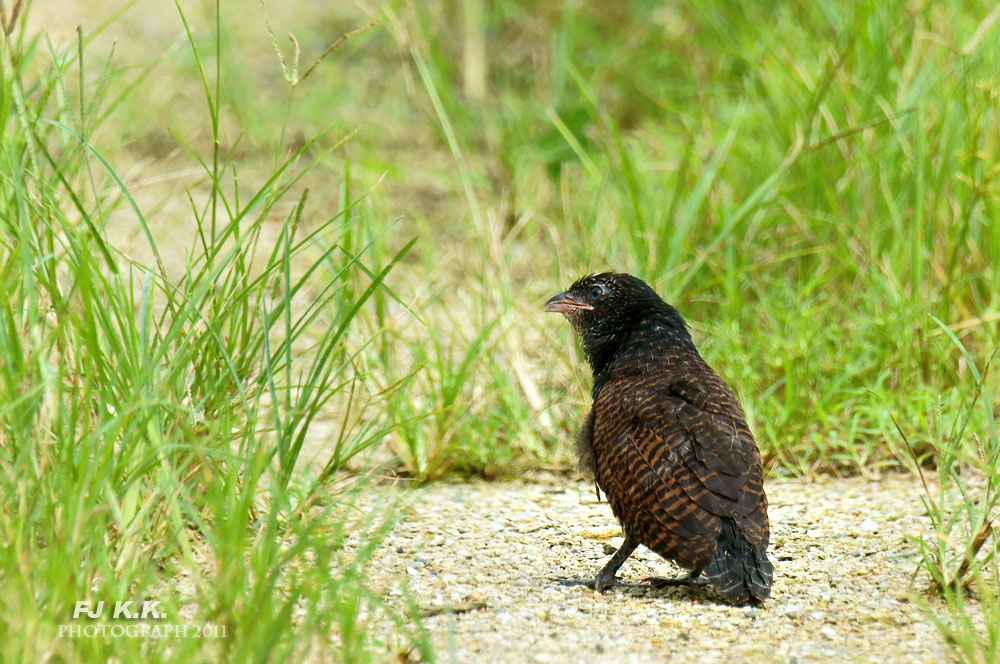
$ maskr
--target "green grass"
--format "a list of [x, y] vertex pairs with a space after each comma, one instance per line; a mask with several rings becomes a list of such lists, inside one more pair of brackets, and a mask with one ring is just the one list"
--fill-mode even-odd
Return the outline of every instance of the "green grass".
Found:
[[963, 392], [967, 395], [967, 408], [948, 421], [936, 421], [930, 434], [938, 454], [939, 483], [934, 488], [929, 484], [921, 467], [921, 458], [902, 428], [897, 428], [924, 486], [923, 504], [931, 523], [931, 532], [912, 537], [916, 552], [916, 562], [930, 580], [929, 594], [944, 598], [944, 610], [917, 596], [924, 608], [931, 613], [937, 626], [956, 656], [962, 661], [993, 662], [1000, 656], [1000, 596], [997, 591], [1000, 574], [996, 557], [996, 519], [1000, 505], [1000, 437], [989, 393], [984, 386], [996, 351], [981, 369], [949, 328], [937, 322], [961, 352], [969, 373]]
[[[862, 389], [873, 390], [908, 420], [922, 417], [926, 391], [945, 392], [959, 380], [952, 368], [953, 352], [929, 315], [960, 327], [961, 340], [978, 356], [996, 347], [1000, 254], [995, 153], [997, 137], [991, 78], [998, 56], [998, 31], [988, 29], [968, 52], [951, 50], [940, 41], [964, 48], [980, 23], [973, 16], [929, 5], [920, 13], [902, 3], [826, 5], [784, 11], [765, 4], [733, 7], [696, 2], [688, 10], [567, 10], [552, 19], [552, 50], [533, 79], [518, 67], [498, 73], [495, 103], [477, 110], [463, 103], [458, 90], [442, 93], [454, 56], [429, 49], [430, 76], [467, 156], [462, 162], [507, 202], [513, 217], [533, 215], [510, 243], [523, 243], [525, 293], [539, 299], [582, 272], [611, 266], [636, 272], [653, 283], [692, 320], [706, 355], [733, 381], [746, 402], [769, 462], [803, 473], [819, 470], [875, 472], [897, 462], [885, 443], [886, 411]], [[547, 361], [580, 360], [556, 349], [573, 345], [565, 326], [532, 316], [559, 337]], [[914, 31], [933, 19], [937, 41]], [[507, 170], [508, 179], [490, 182], [486, 174]], [[942, 407], [954, 411], [962, 406], [961, 396]], [[433, 45], [432, 24], [423, 38]]]
[[[2, 597], [0, 640], [5, 661], [141, 659], [187, 661], [259, 661], [316, 657], [355, 663], [427, 646], [403, 608], [390, 610], [366, 582], [365, 567], [393, 518], [391, 505], [367, 513], [356, 508], [361, 480], [329, 486], [341, 467], [397, 426], [386, 404], [405, 383], [372, 394], [358, 370], [358, 358], [379, 344], [380, 333], [357, 334], [359, 311], [393, 297], [384, 280], [412, 245], [375, 257], [380, 240], [371, 219], [349, 215], [357, 200], [346, 196], [340, 210], [312, 213], [298, 162], [312, 141], [291, 152], [278, 145], [277, 167], [253, 187], [241, 184], [233, 154], [220, 148], [218, 79], [205, 64], [204, 46], [191, 45], [207, 101], [213, 147], [205, 156], [177, 137], [201, 172], [184, 185], [183, 240], [156, 226], [90, 138], [118, 100], [105, 92], [112, 69], [108, 61], [88, 70], [83, 43], [54, 46], [43, 35], [26, 34], [22, 24], [3, 44], [2, 169], [0, 276], [5, 297], [0, 310], [0, 442], [3, 452], [0, 482], [9, 505], [0, 518]], [[158, 600], [169, 619], [152, 625], [215, 625], [210, 638], [65, 637], [66, 627], [108, 623], [115, 601]], [[313, 423], [345, 412], [333, 441], [324, 441], [319, 472], [297, 472]], [[120, 214], [139, 232], [138, 246], [126, 254], [108, 231]], [[370, 631], [377, 619], [399, 622], [398, 643], [376, 642]], [[77, 601], [107, 604], [103, 621], [73, 620]]]
[[[449, 473], [505, 478], [537, 466], [569, 467], [570, 442], [589, 398], [589, 377], [568, 325], [539, 311], [544, 300], [584, 273], [611, 268], [632, 271], [650, 282], [689, 319], [702, 352], [740, 394], [771, 474], [871, 474], [919, 466], [939, 472], [943, 493], [929, 495], [933, 525], [919, 562], [948, 599], [941, 627], [964, 660], [995, 658], [997, 637], [963, 621], [969, 605], [952, 580], [975, 591], [982, 610], [996, 616], [995, 530], [970, 558], [977, 531], [995, 510], [995, 424], [1000, 378], [987, 368], [1000, 340], [1000, 14], [991, 2], [643, 3], [616, 4], [391, 3], [370, 10], [270, 6], [269, 27], [261, 13], [187, 3], [174, 15], [128, 10], [111, 23], [119, 41], [96, 28], [114, 9], [100, 7], [83, 18], [85, 41], [52, 43], [18, 21], [3, 43], [0, 280], [3, 284], [0, 443], [4, 495], [18, 497], [3, 518], [4, 654], [12, 660], [54, 651], [70, 659], [102, 659], [110, 645], [56, 641], [53, 630], [80, 599], [151, 593], [183, 569], [199, 579], [192, 603], [199, 618], [230, 622], [237, 637], [191, 656], [299, 656], [313, 642], [348, 661], [426, 645], [420, 629], [397, 612], [403, 642], [383, 644], [358, 607], [381, 602], [362, 574], [370, 548], [345, 546], [353, 494], [329, 488], [344, 466], [367, 469], [366, 450], [393, 456], [393, 469], [424, 481]], [[365, 540], [374, 545], [385, 523], [372, 516]], [[354, 640], [337, 651], [329, 634]]]

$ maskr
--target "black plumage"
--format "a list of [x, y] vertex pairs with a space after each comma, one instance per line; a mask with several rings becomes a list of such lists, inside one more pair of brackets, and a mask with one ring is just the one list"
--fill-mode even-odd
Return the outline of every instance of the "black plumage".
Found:
[[623, 527], [625, 542], [594, 580], [599, 592], [615, 584], [617, 570], [640, 543], [692, 572], [688, 576], [668, 583], [694, 582], [702, 573], [725, 601], [736, 604], [762, 601], [770, 595], [773, 568], [766, 554], [769, 530], [760, 454], [735, 394], [701, 357], [679, 312], [660, 298], [646, 283], [628, 274], [608, 273], [584, 277], [546, 303], [544, 310], [563, 313], [577, 331], [594, 376], [593, 406], [577, 439], [577, 455], [584, 474], [592, 474]]

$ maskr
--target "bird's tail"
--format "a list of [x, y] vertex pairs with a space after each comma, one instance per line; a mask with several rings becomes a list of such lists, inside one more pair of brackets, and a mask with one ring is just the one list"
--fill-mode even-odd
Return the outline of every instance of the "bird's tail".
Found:
[[773, 576], [773, 567], [765, 552], [757, 549], [747, 541], [732, 519], [724, 517], [716, 552], [710, 564], [702, 570], [706, 577], [725, 601], [734, 604], [745, 604], [749, 602], [761, 602], [769, 597]]

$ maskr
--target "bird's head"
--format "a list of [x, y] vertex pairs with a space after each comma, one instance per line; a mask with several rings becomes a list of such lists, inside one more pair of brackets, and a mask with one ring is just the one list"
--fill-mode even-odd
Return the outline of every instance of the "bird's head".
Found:
[[655, 320], [661, 322], [660, 329], [673, 328], [686, 336], [686, 326], [677, 311], [668, 305], [643, 281], [631, 275], [622, 273], [604, 273], [584, 277], [575, 282], [569, 289], [552, 297], [545, 305], [545, 311], [562, 313], [574, 326], [581, 338], [585, 351], [592, 362], [608, 352], [612, 352], [628, 333], [636, 329], [645, 322]]
[[635, 317], [641, 314], [643, 301], [652, 298], [660, 300], [644, 282], [628, 274], [606, 273], [582, 277], [567, 290], [552, 297], [545, 305], [545, 311], [562, 313], [581, 333], [588, 331], [597, 334], [605, 334], [623, 331]]

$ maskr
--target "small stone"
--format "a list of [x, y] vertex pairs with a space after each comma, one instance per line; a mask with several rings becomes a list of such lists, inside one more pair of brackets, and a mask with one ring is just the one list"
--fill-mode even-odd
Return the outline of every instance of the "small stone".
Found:
[[[593, 501], [593, 486], [556, 477], [538, 485], [531, 482], [432, 484], [418, 493], [397, 493], [417, 506], [397, 523], [367, 565], [366, 585], [377, 592], [386, 609], [368, 614], [366, 628], [384, 642], [399, 642], [399, 623], [390, 617], [395, 610], [404, 615], [414, 598], [420, 607], [451, 607], [454, 611], [434, 617], [428, 635], [435, 652], [458, 661], [482, 661], [489, 653], [501, 653], [502, 660], [560, 664], [585, 661], [779, 661], [783, 662], [844, 661], [949, 661], [949, 651], [928, 614], [909, 598], [927, 583], [902, 554], [913, 551], [908, 537], [925, 535], [929, 524], [912, 497], [921, 491], [919, 478], [891, 477], [878, 482], [856, 479], [824, 479], [808, 482], [779, 478], [768, 482], [767, 492], [772, 501], [772, 547], [768, 552], [775, 564], [773, 596], [761, 606], [736, 608], [718, 604], [710, 588], [667, 588], [648, 594], [622, 587], [603, 594], [565, 581], [590, 580], [623, 541], [607, 504]], [[621, 570], [621, 581], [634, 584], [646, 576], [673, 577], [679, 570], [641, 546]], [[376, 510], [386, 491], [382, 488], [359, 497], [359, 509]], [[345, 545], [346, 552], [359, 549], [366, 541], [358, 536]], [[969, 613], [977, 630], [984, 634], [981, 611]], [[480, 602], [490, 608], [461, 611], [457, 607]], [[458, 510], [449, 501], [456, 492], [465, 496]], [[567, 487], [562, 494], [546, 494], [554, 485]], [[882, 513], [902, 516], [883, 520]]]

